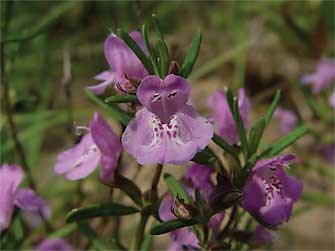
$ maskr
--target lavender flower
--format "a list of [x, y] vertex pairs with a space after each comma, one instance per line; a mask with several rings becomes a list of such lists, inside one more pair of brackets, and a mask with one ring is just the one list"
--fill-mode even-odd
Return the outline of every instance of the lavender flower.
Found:
[[335, 64], [333, 60], [328, 58], [324, 58], [319, 62], [314, 73], [304, 75], [301, 79], [302, 84], [307, 84], [312, 86], [312, 89], [314, 93], [320, 93], [320, 92], [329, 88], [335, 78]]
[[0, 232], [1, 232], [9, 227], [13, 213], [14, 205], [24, 211], [24, 218], [27, 219], [29, 214], [30, 218], [28, 222], [33, 225], [37, 225], [41, 221], [41, 217], [46, 218], [50, 218], [50, 210], [47, 205], [45, 201], [40, 197], [36, 195], [34, 191], [30, 189], [17, 189], [22, 181], [24, 175], [22, 170], [19, 166], [15, 165], [9, 165], [5, 164], [0, 167]]
[[294, 112], [290, 111], [291, 110], [286, 110], [278, 107], [275, 112], [274, 115], [274, 116], [280, 120], [280, 130], [279, 128], [280, 135], [284, 135], [288, 133], [294, 129], [297, 123], [297, 118]]
[[248, 211], [259, 216], [265, 222], [272, 225], [279, 225], [284, 221], [288, 221], [292, 211], [293, 203], [297, 201], [300, 197], [302, 192], [302, 183], [292, 176], [286, 174], [284, 170], [291, 162], [295, 160], [295, 156], [288, 154], [285, 155], [258, 161], [253, 168], [252, 173], [244, 188], [245, 197], [242, 203], [243, 207]]
[[105, 184], [113, 180], [118, 160], [122, 147], [119, 139], [113, 132], [105, 120], [95, 111], [93, 120], [90, 123], [90, 132], [83, 136], [82, 140], [75, 146], [59, 155], [54, 169], [57, 174], [64, 174], [67, 179], [76, 180], [84, 178], [94, 171], [99, 163], [101, 164], [100, 178]]
[[37, 245], [36, 250], [39, 251], [71, 251], [72, 249], [72, 247], [63, 239], [59, 238], [55, 238], [53, 239], [46, 239], [42, 241]]
[[[219, 135], [225, 139], [229, 144], [236, 144], [238, 141], [238, 134], [236, 126], [229, 107], [226, 97], [226, 93], [223, 91], [216, 91], [210, 98], [209, 102], [214, 112], [214, 120], [217, 125], [217, 130]], [[239, 105], [240, 112], [243, 122], [245, 128], [248, 129], [248, 116], [250, 109], [250, 103], [248, 97], [247, 97], [244, 89], [239, 89], [238, 93]]]
[[[183, 177], [182, 180], [185, 185], [185, 188], [189, 195], [194, 201], [195, 197], [195, 189], [199, 189], [203, 198], [206, 200], [208, 199], [210, 194], [214, 190], [214, 185], [210, 177], [212, 170], [211, 166], [197, 164], [193, 164], [187, 169], [186, 173]], [[192, 231], [187, 228], [182, 228], [171, 232], [172, 243], [169, 245], [168, 250], [182, 250], [185, 246], [189, 250], [197, 249], [201, 247], [199, 247], [198, 240], [196, 236]], [[172, 193], [168, 193], [161, 202], [159, 210], [159, 215], [161, 220], [165, 221], [170, 220], [177, 217], [170, 211], [174, 206], [174, 200], [171, 194]], [[208, 223], [208, 228], [213, 231], [213, 239], [217, 235], [222, 221], [224, 217], [224, 213], [219, 213], [213, 216], [212, 216]]]
[[[136, 90], [134, 85], [148, 75], [148, 73], [145, 68], [137, 57], [130, 48], [126, 45], [122, 39], [118, 38], [115, 34], [111, 34], [105, 41], [104, 47], [104, 51], [106, 59], [108, 63], [112, 70], [105, 71], [95, 76], [95, 79], [103, 82], [99, 84], [94, 86], [87, 87], [87, 88], [97, 94], [102, 94], [108, 86], [112, 85], [116, 83], [116, 90], [122, 93], [124, 91], [132, 91]], [[140, 32], [134, 31], [129, 34], [136, 42], [143, 51], [147, 54], [147, 49], [142, 38]]]
[[202, 117], [190, 106], [186, 104], [190, 93], [190, 87], [187, 81], [181, 77], [170, 74], [162, 80], [155, 76], [147, 76], [141, 83], [137, 91], [137, 97], [144, 107], [137, 112], [134, 119], [130, 122], [122, 136], [122, 144], [125, 150], [134, 157], [141, 164], [159, 163], [164, 164], [168, 163], [173, 164], [182, 164], [192, 159], [196, 153], [204, 149], [210, 141], [213, 134], [213, 127], [206, 119]]

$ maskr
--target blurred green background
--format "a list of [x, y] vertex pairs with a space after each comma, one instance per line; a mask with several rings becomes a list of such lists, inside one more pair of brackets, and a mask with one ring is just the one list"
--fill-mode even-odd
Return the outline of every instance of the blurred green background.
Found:
[[[4, 95], [3, 82], [7, 82], [9, 87], [10, 109], [17, 128], [17, 136], [21, 143], [38, 190], [53, 207], [53, 221], [56, 226], [64, 226], [64, 215], [78, 202], [78, 183], [66, 181], [61, 177], [56, 177], [52, 170], [57, 153], [72, 145], [78, 139], [73, 132], [73, 121], [84, 126], [97, 108], [91, 104], [85, 95], [84, 88], [97, 82], [93, 78], [96, 74], [108, 68], [103, 52], [104, 39], [119, 27], [129, 31], [139, 28], [142, 23], [148, 24], [151, 31], [151, 14], [156, 13], [164, 30], [172, 59], [182, 62], [195, 30], [203, 31], [203, 41], [199, 57], [190, 79], [193, 86], [192, 97], [196, 107], [204, 113], [208, 112], [207, 98], [213, 91], [226, 85], [234, 89], [244, 86], [251, 97], [253, 108], [252, 120], [265, 110], [276, 90], [282, 89], [284, 93], [281, 106], [295, 111], [300, 119], [313, 128], [314, 133], [301, 140], [293, 150], [303, 161], [296, 172], [304, 181], [306, 192], [297, 217], [292, 219], [288, 226], [284, 226], [275, 249], [334, 249], [334, 170], [332, 164], [327, 164], [313, 149], [314, 142], [334, 143], [333, 111], [325, 105], [325, 96], [313, 97], [311, 93], [301, 92], [298, 79], [304, 74], [312, 71], [319, 58], [334, 57], [334, 1], [280, 1], [101, 1], [1, 1], [2, 42], [8, 40], [3, 49], [1, 94]], [[1, 98], [1, 163], [20, 163], [21, 159], [16, 150], [8, 125], [6, 106]], [[98, 201], [108, 196], [100, 194], [100, 186], [92, 177], [82, 182], [81, 201]], [[41, 231], [24, 241], [28, 247], [41, 236]], [[85, 245], [77, 234], [69, 238], [82, 249]], [[267, 142], [275, 138], [276, 122], [271, 130], [267, 130]], [[310, 105], [310, 99], [318, 103]], [[158, 242], [156, 248], [162, 248]]]

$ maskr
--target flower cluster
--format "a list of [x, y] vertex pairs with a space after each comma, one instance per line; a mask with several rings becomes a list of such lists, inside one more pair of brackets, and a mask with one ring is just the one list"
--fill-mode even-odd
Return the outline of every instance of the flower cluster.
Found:
[[[127, 110], [114, 107], [119, 116], [126, 119], [121, 121], [124, 125], [122, 135], [116, 134], [106, 120], [96, 111], [79, 142], [69, 149], [59, 154], [54, 167], [54, 172], [70, 180], [78, 180], [86, 177], [99, 167], [100, 173], [99, 179], [105, 185], [122, 190], [137, 206], [132, 208], [118, 203], [106, 204], [74, 210], [68, 216], [67, 220], [72, 221], [100, 216], [118, 216], [141, 212], [141, 221], [132, 247], [138, 250], [143, 239], [143, 233], [149, 216], [155, 217], [159, 223], [151, 229], [151, 234], [159, 234], [169, 232], [172, 241], [167, 250], [222, 249], [231, 248], [232, 240], [242, 245], [246, 243], [256, 247], [265, 243], [271, 243], [275, 238], [273, 233], [268, 231], [266, 227], [274, 228], [289, 220], [295, 202], [300, 198], [302, 191], [302, 183], [287, 173], [288, 166], [296, 159], [292, 154], [279, 155], [278, 145], [273, 145], [263, 151], [258, 148], [264, 130], [273, 113], [282, 121], [281, 134], [290, 134], [298, 124], [296, 117], [289, 112], [281, 109], [276, 109], [277, 103], [252, 127], [249, 122], [251, 103], [244, 88], [238, 89], [238, 97], [234, 97], [228, 89], [215, 91], [209, 101], [212, 112], [211, 120], [203, 117], [188, 103], [191, 91], [191, 86], [187, 79], [198, 53], [196, 44], [200, 45], [199, 35], [197, 35], [190, 54], [181, 68], [174, 63], [172, 69], [168, 70], [168, 51], [162, 35], [159, 33], [158, 48], [156, 52], [151, 48], [147, 38], [143, 39], [139, 32], [135, 31], [128, 34], [120, 32], [120, 37], [114, 34], [109, 35], [104, 44], [105, 57], [111, 69], [99, 74], [94, 78], [103, 82], [86, 88], [95, 95], [104, 95], [106, 89], [113, 85], [119, 99], [134, 102]], [[0, 227], [2, 231], [9, 227], [15, 205], [29, 215], [26, 220], [46, 219], [50, 217], [50, 211], [45, 202], [30, 189], [17, 189], [23, 177], [23, 171], [17, 166], [3, 165], [0, 170]], [[150, 190], [144, 191], [134, 182], [120, 175], [122, 158], [120, 158], [123, 149], [140, 165], [157, 164], [157, 171]], [[159, 197], [157, 185], [163, 168], [165, 164], [189, 166], [180, 180], [169, 174], [165, 173], [164, 177], [169, 191]], [[73, 248], [61, 238], [44, 239], [38, 243], [37, 250], [69, 250]], [[243, 229], [238, 224], [242, 215], [258, 222], [254, 232], [249, 229]], [[317, 72], [316, 76], [305, 77], [304, 81], [314, 81], [318, 83], [318, 91], [323, 89], [330, 76], [320, 78]], [[212, 139], [221, 150], [216, 151], [210, 144]], [[296, 139], [302, 135], [292, 135]], [[147, 36], [144, 28], [143, 36]]]

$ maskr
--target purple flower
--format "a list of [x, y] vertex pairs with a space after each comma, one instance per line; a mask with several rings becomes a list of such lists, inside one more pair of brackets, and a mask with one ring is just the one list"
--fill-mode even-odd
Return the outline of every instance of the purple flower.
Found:
[[278, 237], [278, 236], [275, 232], [271, 232], [261, 225], [258, 225], [255, 230], [251, 240], [252, 245], [255, 247], [257, 247], [268, 244], [272, 244]]
[[297, 118], [294, 112], [293, 112], [289, 110], [282, 109], [278, 107], [275, 112], [274, 115], [274, 116], [280, 120], [280, 135], [284, 135], [292, 131], [295, 127], [297, 123]]
[[[219, 135], [225, 139], [229, 144], [236, 144], [238, 141], [238, 134], [236, 126], [233, 118], [227, 101], [225, 92], [219, 90], [214, 93], [211, 97], [209, 102], [214, 112], [214, 120], [217, 125], [217, 130]], [[246, 95], [245, 91], [242, 87], [238, 92], [239, 106], [240, 112], [243, 122], [245, 128], [248, 129], [248, 116], [250, 109], [250, 103], [248, 98]]]
[[[105, 71], [95, 76], [95, 79], [103, 82], [99, 84], [94, 86], [87, 87], [88, 89], [98, 94], [102, 94], [108, 86], [112, 85], [117, 83], [116, 88], [120, 93], [124, 92], [121, 90], [132, 91], [133, 87], [134, 89], [133, 83], [137, 82], [141, 80], [148, 75], [148, 73], [145, 68], [137, 57], [130, 48], [126, 45], [122, 39], [118, 38], [115, 34], [111, 34], [105, 41], [104, 47], [104, 51], [106, 59], [108, 63], [112, 70]], [[147, 54], [147, 49], [142, 38], [140, 32], [134, 31], [129, 34], [136, 42], [143, 51]]]
[[295, 160], [295, 156], [288, 154], [272, 158], [258, 161], [253, 168], [252, 173], [244, 188], [245, 197], [242, 203], [243, 207], [248, 211], [259, 216], [265, 222], [272, 225], [279, 225], [284, 221], [288, 221], [292, 211], [293, 203], [297, 201], [300, 197], [302, 192], [302, 183], [292, 176], [286, 174], [284, 168], [288, 166], [291, 162]]
[[94, 171], [99, 163], [101, 164], [100, 178], [105, 184], [113, 180], [118, 160], [122, 147], [119, 139], [113, 132], [105, 120], [95, 111], [94, 117], [90, 123], [90, 132], [83, 136], [80, 142], [72, 148], [64, 152], [59, 155], [54, 169], [57, 174], [64, 174], [67, 179], [72, 180], [76, 180], [84, 178]]
[[53, 239], [47, 239], [43, 240], [37, 245], [36, 250], [39, 251], [71, 251], [72, 249], [72, 247], [63, 239], [59, 238], [55, 238]]
[[335, 108], [335, 89], [329, 98], [329, 103], [332, 108]]
[[50, 210], [47, 205], [45, 201], [40, 197], [36, 195], [34, 191], [30, 189], [17, 189], [22, 181], [24, 175], [22, 170], [19, 166], [15, 165], [9, 165], [5, 164], [0, 167], [0, 232], [8, 228], [10, 224], [13, 212], [15, 206], [19, 208], [24, 211], [24, 217], [27, 221], [33, 225], [37, 225], [41, 221], [41, 217], [46, 218], [50, 218]]
[[[183, 176], [182, 180], [185, 185], [185, 188], [189, 195], [194, 201], [195, 197], [195, 189], [197, 188], [201, 193], [203, 199], [208, 200], [210, 193], [214, 190], [214, 185], [212, 181], [210, 176], [212, 172], [212, 168], [210, 166], [197, 164], [194, 164], [187, 168], [186, 174]], [[198, 240], [196, 236], [190, 229], [186, 228], [182, 228], [171, 232], [172, 243], [169, 245], [168, 250], [182, 250], [185, 246], [189, 250], [198, 249], [199, 247]], [[171, 212], [171, 209], [174, 205], [174, 199], [170, 193], [168, 193], [161, 202], [159, 210], [159, 215], [162, 221], [168, 221], [177, 217]], [[219, 230], [222, 221], [224, 217], [224, 213], [218, 213], [211, 217], [208, 223], [208, 227], [213, 233], [213, 237], [214, 239]]]
[[30, 225], [35, 226], [39, 225], [42, 221], [42, 217], [45, 219], [50, 218], [51, 215], [51, 211], [46, 202], [40, 197], [31, 189], [25, 189], [21, 188], [23, 189], [18, 189], [15, 195], [14, 203], [16, 206], [24, 211], [23, 216], [23, 217]]
[[333, 60], [332, 59], [324, 58], [325, 59], [321, 59], [316, 68], [316, 71], [313, 73], [304, 75], [301, 79], [302, 84], [308, 84], [312, 86], [312, 89], [314, 93], [319, 93], [322, 91], [327, 89], [332, 83], [335, 77], [335, 64]]
[[122, 136], [122, 143], [125, 150], [134, 157], [141, 164], [159, 163], [164, 164], [168, 163], [173, 164], [182, 164], [192, 159], [196, 153], [204, 149], [210, 141], [213, 134], [213, 127], [206, 119], [202, 117], [190, 106], [186, 104], [190, 93], [190, 87], [187, 81], [181, 77], [170, 74], [162, 80], [155, 76], [147, 76], [141, 83], [137, 91], [137, 97], [144, 107], [137, 112], [134, 119], [130, 122]]

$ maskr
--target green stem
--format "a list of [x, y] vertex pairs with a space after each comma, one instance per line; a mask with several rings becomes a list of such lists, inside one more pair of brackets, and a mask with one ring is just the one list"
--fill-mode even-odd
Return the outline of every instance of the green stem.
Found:
[[129, 250], [131, 251], [134, 250], [139, 250], [142, 242], [143, 240], [145, 228], [149, 217], [150, 216], [146, 213], [142, 213], [141, 216], [140, 221], [136, 230], [135, 238]]

